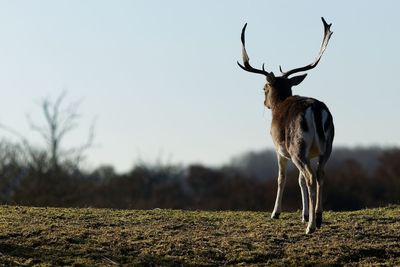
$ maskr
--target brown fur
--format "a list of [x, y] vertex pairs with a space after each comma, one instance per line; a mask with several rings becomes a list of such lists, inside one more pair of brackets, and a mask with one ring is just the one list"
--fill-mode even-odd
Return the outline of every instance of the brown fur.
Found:
[[332, 117], [328, 109], [324, 103], [312, 98], [297, 96], [288, 96], [283, 100], [274, 105], [272, 112], [272, 116], [271, 133], [276, 143], [284, 144], [288, 152], [293, 138], [295, 135], [293, 134], [300, 125], [302, 131], [307, 131], [309, 130], [304, 118], [304, 112], [310, 107], [315, 115], [315, 121], [317, 128], [317, 133], [320, 139], [325, 139], [324, 128], [325, 129], [331, 125], [322, 125], [321, 111], [325, 109], [328, 113], [328, 117], [327, 124], [330, 120], [332, 124]]
[[[272, 111], [272, 117], [271, 134], [276, 148], [279, 168], [278, 177], [278, 190], [274, 210], [271, 217], [278, 218], [281, 211], [281, 202], [286, 179], [286, 170], [287, 162], [290, 158], [299, 170], [299, 184], [301, 188], [303, 208], [303, 219], [308, 221], [306, 233], [312, 233], [316, 227], [321, 227], [322, 217], [322, 190], [324, 171], [324, 167], [330, 156], [334, 134], [334, 129], [332, 116], [327, 107], [323, 102], [307, 97], [293, 96], [291, 88], [301, 83], [307, 74], [300, 75], [289, 78], [292, 74], [309, 70], [315, 68], [319, 62], [332, 34], [330, 30], [331, 25], [321, 18], [324, 26], [324, 35], [318, 56], [311, 64], [285, 72], [280, 68], [282, 75], [276, 78], [274, 73], [266, 71], [263, 64], [261, 69], [254, 68], [250, 65], [248, 56], [245, 46], [245, 32], [247, 25], [246, 23], [242, 29], [241, 37], [243, 65], [238, 62], [239, 66], [245, 71], [265, 75], [268, 80], [264, 88], [265, 94], [264, 105]], [[318, 156], [318, 167], [315, 172], [311, 167], [310, 159]]]
[[[265, 104], [272, 112], [271, 135], [275, 144], [277, 152], [279, 164], [278, 187], [277, 198], [272, 218], [279, 218], [282, 195], [285, 184], [285, 178], [286, 161], [291, 159], [300, 172], [299, 182], [302, 189], [302, 194], [306, 194], [308, 197], [309, 208], [311, 213], [309, 217], [308, 211], [303, 208], [303, 218], [307, 218], [309, 222], [307, 229], [307, 233], [312, 233], [316, 227], [320, 227], [322, 222], [322, 209], [321, 196], [323, 181], [324, 167], [329, 158], [331, 153], [334, 134], [334, 129], [332, 116], [326, 105], [322, 102], [313, 98], [292, 95], [291, 87], [298, 84], [303, 80], [305, 76], [297, 76], [292, 78], [280, 77], [276, 77], [272, 74], [267, 76], [267, 83], [264, 88], [265, 92]], [[310, 159], [318, 156], [318, 167], [316, 172], [311, 168]], [[303, 189], [301, 179], [305, 179], [307, 190]], [[324, 111], [327, 117], [322, 116]], [[312, 112], [308, 115], [305, 113]], [[303, 206], [305, 205], [304, 199]]]

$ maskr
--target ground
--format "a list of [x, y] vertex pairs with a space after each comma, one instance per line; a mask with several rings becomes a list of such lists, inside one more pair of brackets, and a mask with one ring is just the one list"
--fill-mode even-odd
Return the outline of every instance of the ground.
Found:
[[305, 235], [306, 225], [300, 221], [300, 212], [282, 213], [279, 220], [269, 219], [270, 213], [262, 212], [218, 212], [163, 210], [159, 209], [142, 211], [132, 210], [39, 208], [11, 206], [0, 206], [0, 266], [108, 266], [116, 265], [135, 266], [217, 266], [226, 265], [259, 266], [343, 265], [400, 266], [400, 206], [394, 206], [350, 212], [324, 212], [325, 224], [312, 235]]

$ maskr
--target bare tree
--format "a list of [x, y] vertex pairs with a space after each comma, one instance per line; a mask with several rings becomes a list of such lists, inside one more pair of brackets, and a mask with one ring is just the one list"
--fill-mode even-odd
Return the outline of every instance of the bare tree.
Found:
[[91, 125], [86, 140], [80, 145], [67, 149], [63, 149], [62, 144], [67, 134], [74, 130], [79, 126], [78, 123], [80, 116], [79, 110], [80, 106], [80, 102], [75, 102], [65, 103], [66, 99], [66, 91], [63, 91], [57, 98], [55, 101], [47, 97], [42, 100], [40, 104], [44, 118], [44, 123], [40, 124], [33, 121], [29, 115], [27, 116], [28, 122], [32, 130], [40, 135], [46, 143], [45, 154], [39, 152], [26, 137], [9, 127], [0, 124], [0, 128], [9, 132], [19, 138], [25, 148], [29, 161], [33, 161], [36, 166], [39, 162], [43, 162], [43, 155], [49, 162], [49, 168], [55, 170], [59, 169], [61, 163], [67, 161], [77, 166], [83, 158], [85, 151], [92, 147], [94, 138], [94, 120]]

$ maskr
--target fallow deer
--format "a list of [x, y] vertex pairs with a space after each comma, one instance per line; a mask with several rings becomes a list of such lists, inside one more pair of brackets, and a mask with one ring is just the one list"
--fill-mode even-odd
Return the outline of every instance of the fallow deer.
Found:
[[[292, 87], [301, 83], [307, 74], [300, 75], [288, 78], [293, 74], [310, 70], [317, 66], [327, 46], [332, 33], [330, 30], [331, 24], [327, 24], [324, 18], [321, 18], [324, 26], [324, 35], [318, 56], [311, 64], [284, 72], [280, 66], [281, 76], [275, 76], [273, 72], [266, 71], [263, 64], [261, 69], [254, 68], [250, 65], [248, 56], [245, 46], [245, 33], [247, 22], [243, 27], [241, 35], [243, 64], [237, 63], [244, 71], [265, 75], [267, 80], [264, 89], [265, 97], [264, 104], [272, 113], [271, 134], [277, 155], [279, 168], [277, 194], [274, 208], [271, 218], [280, 218], [282, 196], [286, 180], [286, 168], [288, 160], [292, 161], [299, 171], [299, 183], [301, 190], [303, 208], [302, 213], [303, 222], [308, 222], [306, 233], [308, 234], [313, 232], [322, 225], [322, 190], [324, 174], [324, 168], [331, 154], [334, 135], [334, 127], [331, 113], [324, 103], [313, 98], [292, 95]], [[318, 163], [316, 171], [312, 168], [310, 161], [316, 157]]]

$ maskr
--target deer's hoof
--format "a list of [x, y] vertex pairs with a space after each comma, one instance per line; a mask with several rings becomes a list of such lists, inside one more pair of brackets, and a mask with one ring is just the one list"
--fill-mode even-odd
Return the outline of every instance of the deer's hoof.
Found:
[[314, 227], [307, 227], [306, 232], [306, 234], [313, 234], [311, 233], [315, 232], [316, 228]]
[[271, 216], [272, 219], [279, 219], [280, 213], [276, 212], [273, 212]]

